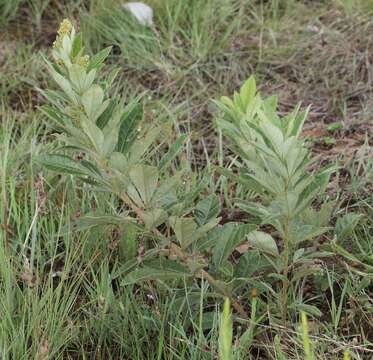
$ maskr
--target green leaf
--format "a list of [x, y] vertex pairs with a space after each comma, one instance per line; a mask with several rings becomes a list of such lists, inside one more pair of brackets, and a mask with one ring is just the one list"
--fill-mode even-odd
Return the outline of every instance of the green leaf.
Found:
[[[132, 271], [136, 270], [139, 266], [139, 262], [137, 257], [136, 257], [126, 261], [122, 264], [119, 265], [112, 274], [112, 279], [121, 278], [125, 275], [127, 275]], [[159, 252], [157, 248], [152, 248], [150, 249], [145, 251], [141, 256], [141, 260], [142, 260], [144, 264], [145, 262], [158, 257], [159, 256]], [[130, 249], [130, 254], [128, 254], [128, 257], [130, 257], [133, 251], [134, 250]], [[125, 241], [123, 247], [125, 248], [121, 251], [126, 251], [125, 245], [126, 247]], [[137, 253], [137, 247], [134, 252]]]
[[52, 155], [41, 155], [35, 158], [34, 157], [35, 161], [41, 164], [50, 170], [65, 174], [68, 174], [82, 176], [90, 176], [97, 179], [98, 175], [97, 172], [93, 172], [88, 166], [67, 156], [63, 155], [54, 154]]
[[108, 102], [103, 103], [104, 96], [104, 92], [99, 85], [93, 85], [86, 91], [84, 93], [81, 100], [85, 111], [89, 119], [93, 122], [95, 122], [97, 118], [101, 115], [108, 105]]
[[[215, 166], [214, 168], [218, 171], [218, 173], [235, 182], [246, 187], [247, 188], [253, 189], [254, 191], [259, 193], [263, 192], [264, 187], [260, 185], [257, 181], [245, 176], [245, 173], [239, 174], [242, 176], [239, 176], [235, 173], [229, 170], [222, 167]], [[246, 171], [247, 170], [243, 170], [243, 172]]]
[[335, 172], [337, 170], [337, 166], [335, 164], [331, 164], [331, 165], [325, 167], [319, 171], [320, 172], [316, 174], [315, 179], [320, 189], [320, 194], [323, 194], [325, 191], [330, 179], [331, 174]]
[[316, 210], [310, 207], [305, 209], [302, 213], [301, 217], [304, 222], [312, 225], [316, 227], [325, 227], [329, 225], [330, 221], [335, 205], [335, 201], [327, 201], [321, 205], [319, 210]]
[[342, 217], [337, 220], [335, 228], [335, 233], [337, 237], [337, 240], [341, 242], [348, 238], [350, 236], [351, 236], [355, 228], [356, 227], [363, 216], [362, 214], [351, 213], [347, 213]]
[[330, 124], [327, 127], [327, 131], [332, 133], [343, 128], [343, 126], [342, 122], [334, 122]]
[[185, 171], [181, 171], [172, 176], [167, 178], [167, 181], [162, 181], [156, 191], [152, 199], [152, 205], [159, 207], [167, 207], [173, 203], [178, 200], [176, 193], [177, 188], [180, 186], [182, 177]]
[[270, 194], [275, 195], [282, 192], [282, 180], [280, 176], [274, 176], [274, 174], [270, 172], [267, 172], [264, 166], [258, 165], [251, 161], [245, 161], [247, 165], [253, 173], [251, 174], [247, 172], [242, 177], [251, 184], [254, 190], [259, 193], [263, 193], [263, 188]]
[[304, 278], [307, 277], [311, 276], [316, 275], [321, 272], [321, 270], [314, 266], [314, 262], [311, 260], [302, 260], [302, 265], [295, 268], [292, 274], [292, 276], [290, 282], [295, 283]]
[[167, 220], [167, 212], [162, 209], [153, 209], [144, 213], [144, 219], [145, 225], [147, 229], [151, 229], [158, 226]]
[[194, 237], [193, 241], [196, 241], [204, 237], [207, 233], [218, 225], [221, 219], [222, 218], [213, 218], [213, 219], [206, 223], [201, 226], [198, 227], [194, 234]]
[[43, 96], [46, 99], [53, 105], [61, 112], [65, 113], [66, 109], [65, 105], [63, 105], [64, 103], [69, 101], [68, 97], [63, 93], [59, 91], [49, 90], [48, 89], [44, 90], [37, 88], [37, 89]]
[[252, 249], [254, 250], [249, 250], [241, 256], [238, 263], [235, 267], [235, 276], [242, 278], [249, 278], [256, 273], [264, 270], [272, 266], [271, 265], [266, 258], [266, 257], [261, 254], [258, 249]]
[[124, 286], [148, 280], [159, 280], [164, 281], [169, 280], [180, 279], [185, 277], [189, 277], [192, 275], [188, 268], [176, 262], [170, 260], [163, 259], [159, 260], [156, 260], [140, 268], [133, 271], [125, 277], [121, 285]]
[[81, 231], [89, 229], [96, 227], [100, 227], [110, 225], [116, 225], [116, 226], [124, 224], [128, 224], [134, 221], [133, 218], [128, 217], [124, 216], [114, 215], [101, 214], [97, 213], [91, 213], [78, 218], [73, 223], [72, 231]]
[[267, 113], [270, 112], [272, 115], [276, 113], [275, 112], [277, 108], [278, 101], [278, 97], [276, 95], [272, 95], [263, 100], [263, 106], [264, 106]]
[[304, 248], [299, 248], [301, 249], [297, 249], [294, 253], [292, 262], [295, 263], [299, 260], [301, 259], [304, 254], [305, 250]]
[[288, 135], [290, 136], [294, 136], [297, 138], [298, 138], [302, 130], [305, 120], [307, 119], [310, 108], [309, 106], [306, 110], [298, 114], [294, 117], [292, 125], [291, 130]]
[[142, 104], [136, 101], [136, 102], [129, 104], [126, 108], [121, 118], [121, 125], [119, 130], [117, 150], [119, 152], [126, 153], [133, 143], [136, 138], [138, 134], [138, 126], [143, 117], [143, 109]]
[[105, 110], [98, 118], [96, 122], [96, 125], [101, 129], [103, 129], [107, 124], [111, 118], [116, 107], [118, 103], [118, 98], [113, 98]]
[[83, 49], [82, 44], [82, 34], [80, 33], [75, 36], [72, 46], [71, 57], [73, 59], [75, 59]]
[[142, 133], [143, 136], [139, 136], [131, 145], [130, 149], [130, 155], [129, 159], [131, 164], [137, 164], [142, 158], [148, 152], [151, 147], [156, 145], [156, 141], [160, 134], [162, 129], [161, 127], [153, 127]]
[[118, 152], [114, 152], [110, 155], [109, 166], [123, 174], [127, 174], [128, 170], [128, 162], [126, 158], [122, 153]]
[[255, 77], [251, 76], [243, 85], [241, 88], [240, 93], [241, 100], [244, 107], [243, 111], [245, 111], [246, 107], [250, 104], [251, 100], [255, 97], [256, 93], [256, 86]]
[[234, 108], [234, 104], [232, 100], [228, 97], [226, 96], [222, 96], [220, 99], [220, 103], [217, 103], [218, 107], [219, 106], [223, 105], [224, 107], [225, 108], [230, 109]]
[[289, 229], [289, 238], [292, 243], [300, 243], [304, 241], [310, 240], [314, 238], [318, 237], [326, 232], [332, 228], [326, 227], [322, 227], [306, 224], [300, 221], [293, 221], [290, 226]]
[[112, 47], [111, 46], [102, 50], [98, 53], [92, 57], [87, 68], [87, 72], [91, 71], [90, 70], [99, 68], [102, 63], [103, 63], [110, 53], [112, 49]]
[[264, 219], [271, 217], [271, 213], [269, 208], [262, 205], [258, 203], [248, 201], [244, 202], [240, 202], [236, 203], [237, 208], [238, 207], [249, 214], [253, 217], [252, 221], [258, 222], [258, 218], [261, 222], [263, 218]]
[[92, 145], [96, 152], [101, 153], [103, 147], [104, 141], [104, 135], [103, 133], [94, 123], [90, 121], [85, 117], [86, 116], [82, 117], [80, 122], [83, 130], [85, 134], [90, 141], [91, 145]]
[[246, 237], [256, 226], [245, 224], [229, 223], [219, 228], [214, 229], [209, 235], [213, 248], [213, 254], [212, 259], [217, 270], [224, 261], [228, 259], [228, 258], [236, 247], [244, 241], [246, 240]]
[[111, 116], [111, 117], [108, 124], [107, 125], [103, 130], [104, 136], [104, 143], [102, 147], [103, 155], [106, 157], [110, 156], [113, 153], [117, 146], [118, 140], [118, 135], [119, 131], [120, 121], [119, 113], [115, 111], [115, 114]]
[[302, 311], [308, 314], [313, 316], [318, 317], [322, 316], [322, 313], [319, 308], [312, 305], [302, 303], [298, 303], [294, 302], [294, 303], [289, 305], [289, 309], [290, 308], [298, 312]]
[[261, 231], [252, 231], [247, 237], [247, 239], [251, 246], [270, 255], [274, 256], [278, 256], [279, 254], [278, 248], [276, 243], [272, 236], [268, 234]]
[[52, 76], [55, 81], [60, 87], [71, 101], [72, 101], [74, 105], [78, 105], [78, 98], [76, 93], [74, 92], [70, 83], [65, 77], [58, 73], [48, 61], [46, 61], [48, 66], [48, 70]]
[[66, 122], [66, 119], [64, 114], [57, 109], [52, 107], [48, 105], [44, 105], [40, 107], [40, 110], [44, 113], [52, 120], [58, 125], [56, 126], [63, 128]]
[[192, 218], [182, 218], [173, 216], [169, 218], [170, 224], [174, 231], [176, 237], [182, 248], [182, 249], [186, 249], [190, 245], [191, 245], [194, 239], [194, 233], [197, 229], [197, 225]]
[[96, 74], [96, 70], [92, 70], [87, 74], [84, 67], [80, 65], [76, 64], [73, 64], [70, 68], [69, 70], [69, 74], [70, 80], [74, 87], [74, 91], [75, 89], [79, 95], [88, 90], [92, 85], [94, 81]]
[[212, 219], [217, 217], [219, 214], [221, 209], [220, 207], [220, 203], [218, 197], [215, 195], [211, 195], [198, 202], [195, 209], [195, 219], [198, 225], [200, 226], [206, 223]]
[[[278, 127], [274, 125], [264, 117], [262, 117], [260, 125], [261, 136], [262, 134], [263, 138], [267, 140], [267, 145], [268, 145], [279, 155], [283, 154], [282, 147], [284, 143], [284, 137], [282, 132]], [[260, 111], [259, 114], [263, 114]]]
[[161, 171], [167, 166], [171, 163], [171, 162], [177, 155], [188, 137], [186, 134], [184, 134], [179, 136], [169, 149], [162, 157], [162, 158], [159, 163], [158, 166], [159, 171]]
[[330, 176], [336, 169], [336, 165], [332, 165], [324, 168], [319, 173], [315, 175], [314, 179], [308, 175], [308, 180], [311, 180], [311, 182], [307, 181], [307, 177], [306, 180], [307, 186], [299, 198], [299, 202], [298, 203], [297, 208], [294, 214], [299, 214], [311, 204], [314, 200], [317, 195], [323, 194], [329, 181]]
[[236, 111], [238, 111], [245, 112], [245, 108], [243, 102], [242, 104], [242, 100], [240, 96], [237, 92], [234, 92], [233, 97], [234, 104]]
[[330, 220], [335, 206], [335, 202], [333, 201], [329, 201], [324, 203], [323, 203], [320, 208], [317, 215], [318, 219], [318, 226], [320, 226], [324, 227], [330, 224]]
[[[333, 250], [337, 253], [341, 255], [353, 263], [358, 264], [364, 267], [365, 267], [365, 269], [371, 273], [373, 273], [373, 266], [372, 266], [366, 262], [361, 261], [360, 259], [353, 254], [335, 243], [333, 245]], [[354, 268], [352, 267], [351, 267], [352, 269]]]
[[132, 167], [129, 174], [133, 185], [136, 189], [140, 195], [141, 199], [145, 205], [149, 205], [152, 197], [157, 187], [158, 181], [158, 172], [157, 168], [153, 166], [143, 165], [139, 165]]
[[119, 232], [122, 233], [119, 240], [119, 252], [122, 257], [126, 262], [137, 259], [136, 258], [138, 246], [138, 241], [139, 237], [138, 234], [139, 230], [138, 229], [137, 224], [132, 223], [128, 223], [121, 226]]
[[82, 92], [85, 79], [87, 75], [86, 75], [84, 67], [78, 64], [72, 64], [70, 68], [69, 69], [69, 77], [71, 82], [78, 94]]
[[120, 70], [119, 66], [118, 68], [113, 68], [110, 72], [107, 78], [105, 83], [105, 87], [107, 90], [111, 87], [113, 83], [120, 71]]

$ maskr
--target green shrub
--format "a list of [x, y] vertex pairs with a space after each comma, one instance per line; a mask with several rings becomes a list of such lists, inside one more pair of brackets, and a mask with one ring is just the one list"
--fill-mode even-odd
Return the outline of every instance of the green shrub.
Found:
[[[217, 103], [224, 115], [217, 119], [217, 126], [229, 140], [230, 148], [237, 156], [234, 172], [221, 168], [221, 173], [234, 179], [249, 192], [254, 190], [258, 201], [254, 202], [239, 199], [236, 204], [247, 213], [249, 222], [262, 226], [267, 225], [273, 229], [273, 236], [263, 231], [254, 231], [247, 236], [252, 249], [244, 255], [255, 259], [257, 249], [270, 269], [269, 276], [280, 281], [281, 285], [280, 307], [283, 322], [286, 323], [288, 308], [288, 296], [289, 286], [304, 276], [313, 274], [318, 269], [314, 259], [321, 256], [310, 245], [312, 240], [326, 232], [332, 208], [330, 203], [323, 203], [318, 211], [311, 206], [325, 191], [333, 166], [311, 172], [307, 170], [313, 161], [300, 135], [308, 111], [299, 112], [299, 107], [281, 119], [276, 112], [277, 100], [275, 96], [264, 99], [257, 93], [255, 81], [252, 76], [242, 87], [239, 93], [234, 94], [233, 101], [225, 96]], [[280, 247], [276, 237], [281, 240]], [[262, 262], [257, 261], [258, 268]]]

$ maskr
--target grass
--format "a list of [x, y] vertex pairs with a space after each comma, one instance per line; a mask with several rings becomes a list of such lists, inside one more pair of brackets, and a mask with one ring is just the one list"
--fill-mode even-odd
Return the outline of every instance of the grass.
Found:
[[[308, 313], [308, 331], [313, 355], [304, 351], [300, 313], [285, 328], [275, 320], [276, 294], [268, 290], [259, 275], [244, 287], [244, 304], [252, 311], [251, 290], [258, 289], [254, 327], [233, 314], [233, 349], [244, 359], [332, 359], [342, 359], [344, 350], [349, 350], [351, 359], [369, 359], [373, 357], [373, 298], [372, 149], [372, 50], [373, 10], [370, 1], [265, 1], [231, 0], [203, 1], [152, 0], [155, 10], [155, 28], [143, 28], [118, 7], [118, 1], [70, 0], [63, 3], [52, 0], [26, 1], [1, 0], [0, 5], [0, 22], [4, 29], [0, 38], [0, 92], [1, 96], [0, 157], [0, 284], [0, 357], [6, 359], [214, 359], [219, 357], [219, 329], [221, 304], [206, 282], [147, 282], [141, 285], [122, 286], [121, 264], [126, 258], [132, 234], [119, 234], [110, 227], [70, 232], [73, 220], [95, 208], [115, 214], [117, 201], [107, 194], [87, 195], [73, 177], [61, 178], [40, 168], [31, 159], [56, 146], [38, 108], [44, 101], [34, 87], [44, 88], [47, 80], [40, 54], [47, 54], [59, 23], [65, 16], [73, 17], [83, 31], [90, 52], [108, 45], [114, 45], [108, 68], [119, 67], [120, 72], [115, 92], [125, 95], [128, 100], [142, 95], [147, 122], [170, 119], [180, 133], [191, 132], [191, 138], [183, 161], [191, 172], [190, 187], [202, 179], [206, 182], [205, 192], [220, 194], [224, 203], [223, 220], [245, 220], [244, 215], [232, 207], [233, 197], [242, 199], [251, 196], [228, 178], [211, 175], [214, 164], [233, 164], [233, 156], [223, 149], [221, 137], [213, 131], [212, 122], [215, 109], [210, 99], [232, 94], [250, 74], [255, 73], [262, 93], [279, 93], [281, 111], [286, 112], [301, 100], [304, 106], [311, 104], [311, 117], [305, 131], [313, 152], [321, 156], [316, 165], [338, 160], [340, 168], [328, 187], [327, 198], [335, 200], [334, 227], [338, 217], [348, 213], [362, 214], [361, 220], [350, 236], [338, 243], [328, 234], [322, 239], [325, 251], [332, 251], [334, 256], [327, 259], [320, 258], [315, 276], [300, 279], [290, 296], [292, 304], [302, 304]], [[332, 122], [340, 122], [343, 127], [330, 134], [326, 128]], [[310, 316], [311, 306], [318, 308], [323, 314]]]

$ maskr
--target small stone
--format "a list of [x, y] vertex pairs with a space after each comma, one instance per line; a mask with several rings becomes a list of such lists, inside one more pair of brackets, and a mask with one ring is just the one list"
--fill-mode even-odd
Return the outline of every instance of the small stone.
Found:
[[150, 26], [153, 24], [153, 9], [149, 6], [141, 2], [130, 2], [123, 4], [123, 8], [127, 11], [131, 13], [138, 21], [140, 24]]

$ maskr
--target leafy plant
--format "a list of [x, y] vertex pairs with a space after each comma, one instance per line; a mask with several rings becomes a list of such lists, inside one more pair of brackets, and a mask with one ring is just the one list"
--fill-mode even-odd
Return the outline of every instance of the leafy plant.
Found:
[[[68, 20], [64, 20], [59, 29], [52, 53], [55, 63], [45, 60], [49, 72], [61, 90], [40, 90], [51, 105], [44, 105], [42, 109], [58, 132], [57, 140], [60, 145], [56, 153], [40, 155], [37, 160], [48, 169], [73, 176], [86, 184], [84, 190], [112, 194], [119, 199], [118, 214], [114, 216], [96, 212], [80, 218], [75, 225], [79, 231], [97, 226], [135, 227], [140, 235], [151, 239], [144, 251], [131, 251], [132, 255], [122, 266], [122, 270], [117, 274], [124, 275], [123, 286], [146, 280], [162, 280], [204, 278], [222, 295], [232, 299], [232, 305], [242, 316], [246, 316], [245, 309], [235, 300], [232, 292], [224, 281], [229, 256], [255, 226], [229, 223], [219, 227], [220, 203], [214, 195], [195, 203], [194, 199], [201, 193], [202, 185], [188, 191], [183, 191], [185, 170], [178, 167], [175, 161], [187, 138], [183, 134], [172, 143], [167, 141], [170, 128], [167, 123], [146, 125], [142, 120], [140, 101], [124, 105], [124, 99], [109, 96], [117, 71], [112, 71], [106, 80], [100, 80], [99, 73], [111, 48], [106, 48], [91, 58], [84, 54], [82, 39]], [[169, 148], [159, 162], [155, 161], [159, 149]], [[208, 256], [212, 252], [211, 263]]]
[[317, 268], [314, 259], [321, 255], [306, 245], [326, 231], [332, 209], [331, 203], [323, 203], [318, 211], [311, 206], [324, 192], [333, 168], [328, 167], [311, 173], [308, 169], [313, 161], [300, 136], [303, 124], [307, 116], [307, 111], [300, 111], [298, 107], [291, 113], [281, 119], [276, 112], [277, 100], [275, 96], [264, 99], [257, 93], [255, 81], [252, 76], [242, 87], [239, 93], [234, 94], [233, 99], [224, 96], [217, 103], [223, 113], [222, 117], [217, 118], [217, 126], [229, 140], [230, 148], [238, 156], [233, 172], [223, 168], [219, 169], [221, 173], [236, 180], [249, 192], [255, 191], [256, 202], [237, 199], [236, 204], [248, 214], [248, 222], [256, 224], [269, 226], [274, 230], [272, 234], [261, 231], [253, 231], [246, 237], [253, 251], [258, 250], [275, 272], [269, 275], [281, 282], [280, 308], [283, 323], [286, 323], [288, 308], [288, 288], [300, 278], [314, 273]]

